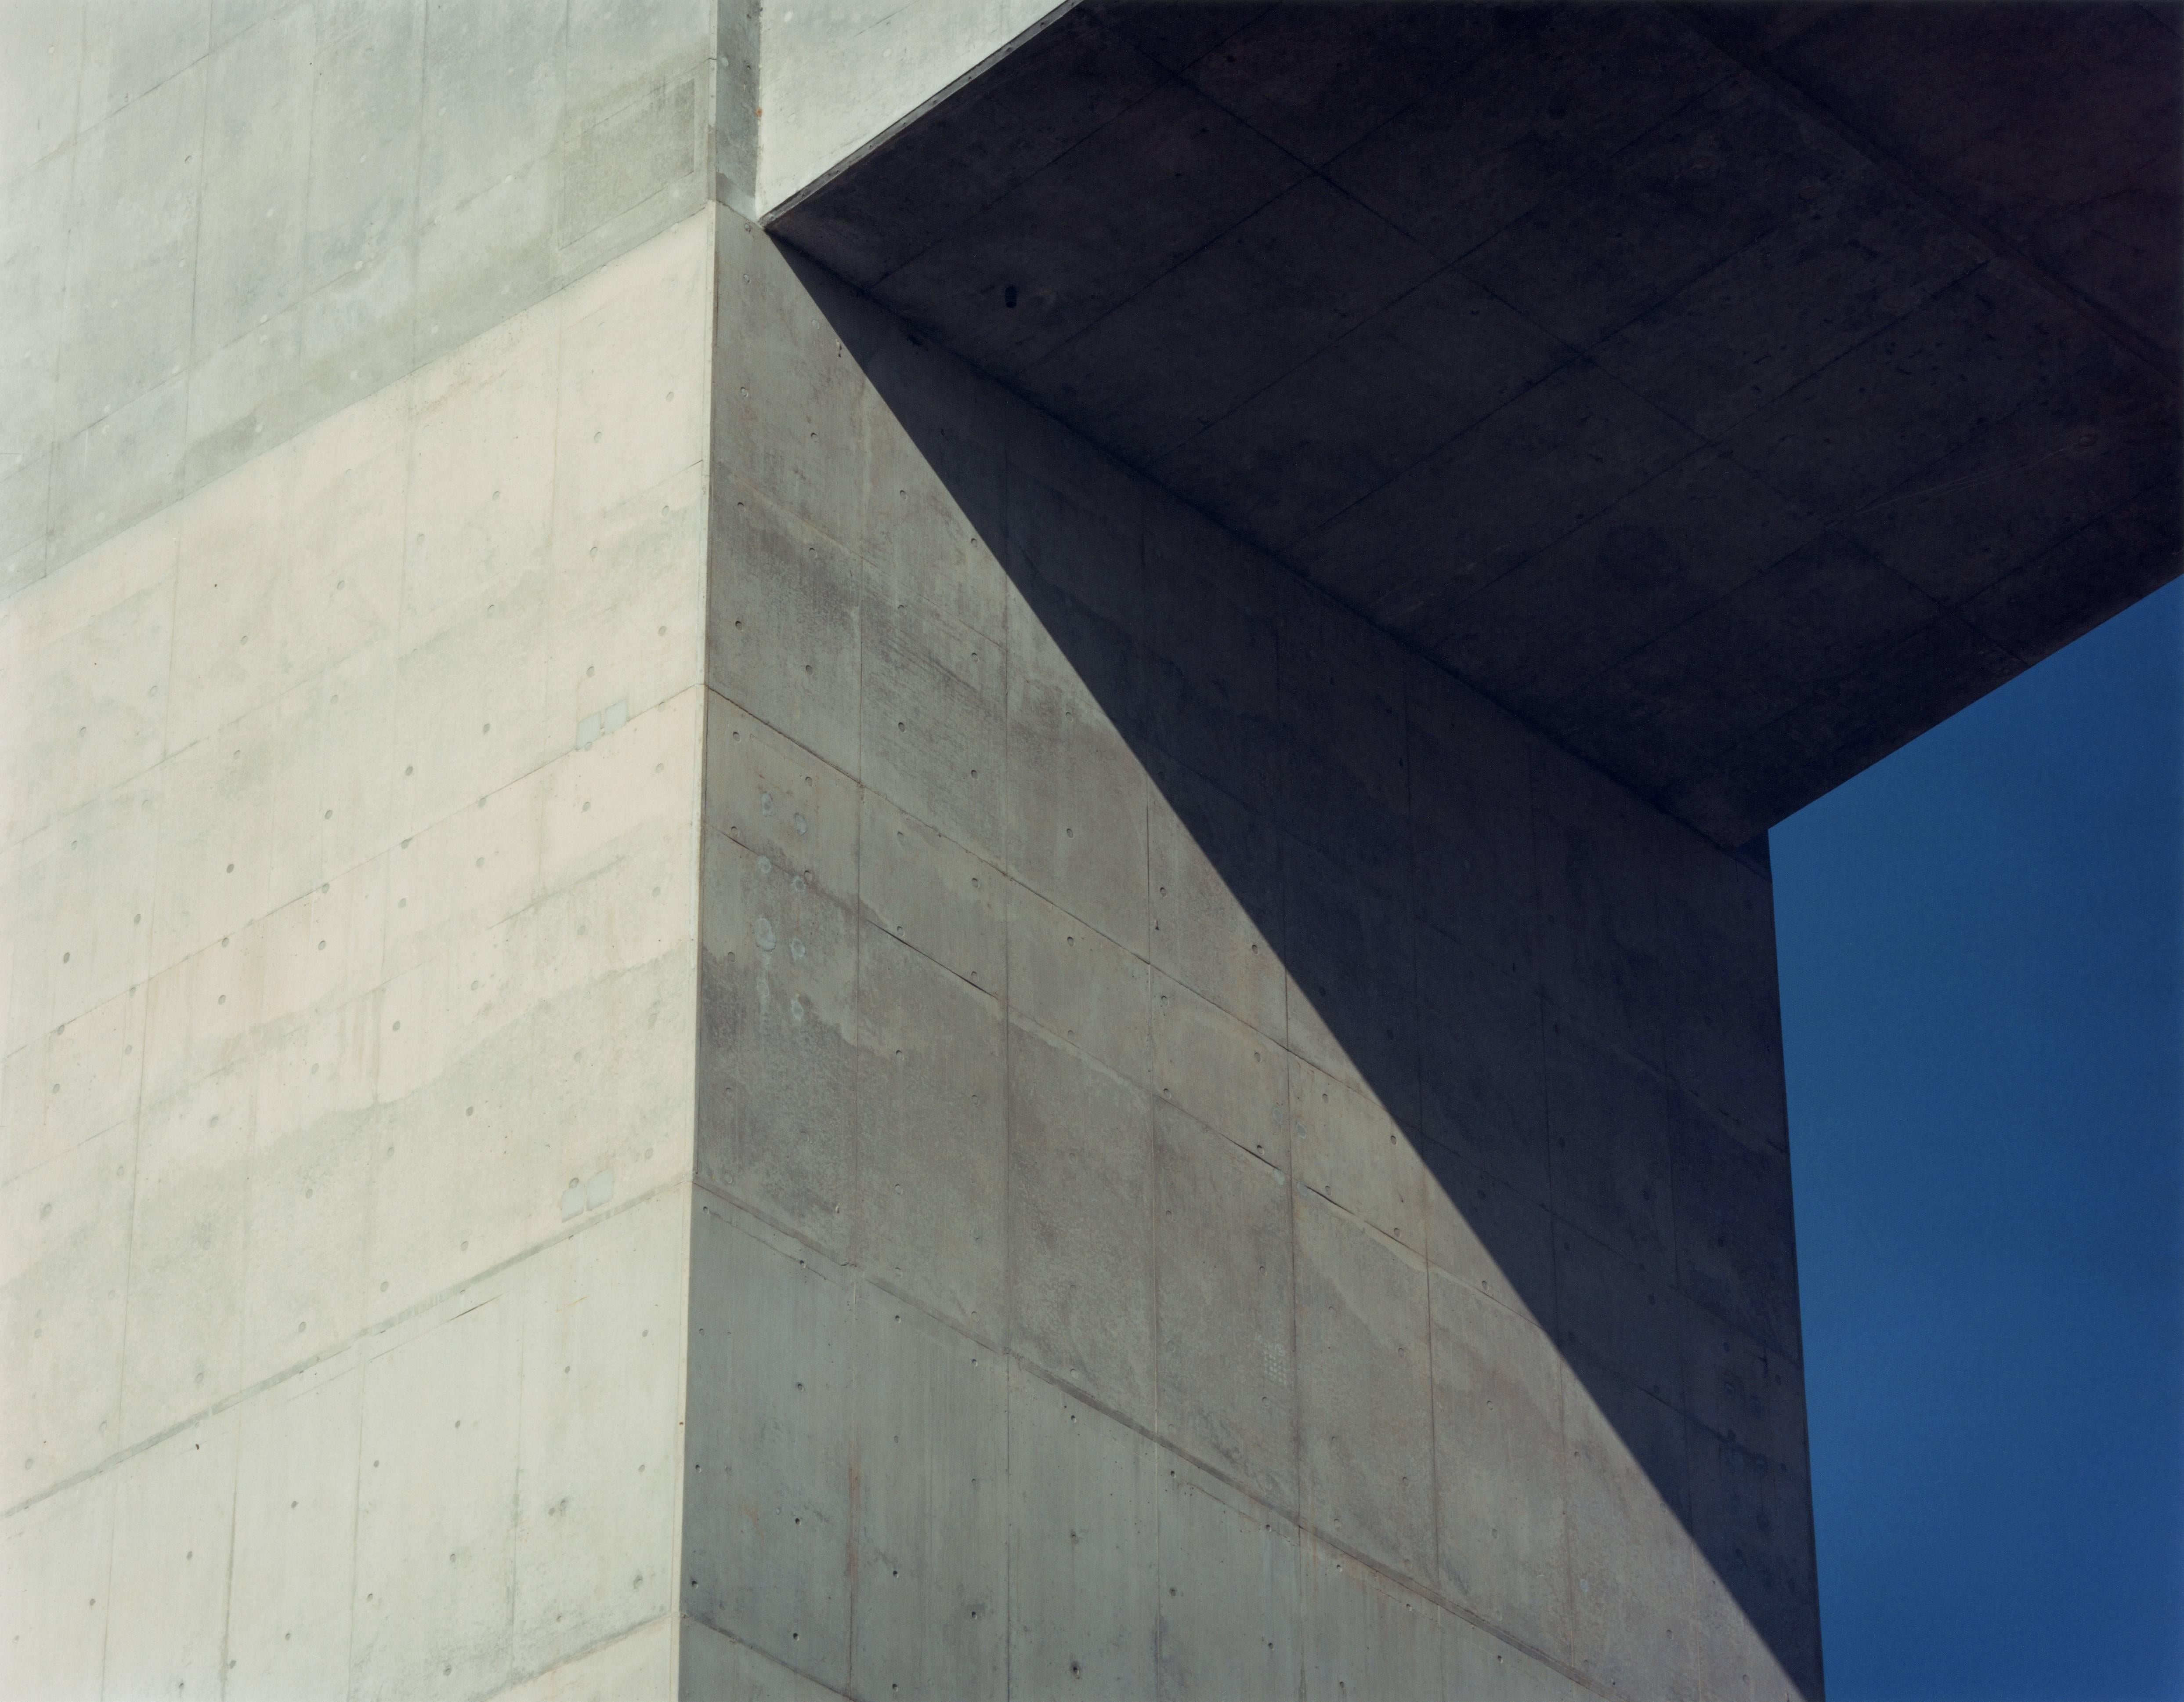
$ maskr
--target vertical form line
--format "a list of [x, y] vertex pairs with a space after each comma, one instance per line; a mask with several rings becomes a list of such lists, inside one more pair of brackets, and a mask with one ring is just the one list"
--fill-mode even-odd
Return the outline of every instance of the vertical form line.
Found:
[[[1412, 715], [1417, 679], [1416, 663], [1400, 669], [1403, 684], [1401, 703], [1404, 793], [1405, 931], [1409, 947], [1414, 1135], [1412, 1138], [1420, 1189], [1420, 1232], [1425, 1300], [1426, 1431], [1429, 1553], [1420, 1558], [1419, 1571], [1436, 1594], [1444, 1588], [1439, 1568], [1442, 1508], [1439, 1490], [1439, 1439], [1437, 1381], [1435, 1353], [1435, 1321], [1433, 1250], [1434, 1195], [1440, 1186], [1425, 1157], [1425, 1107], [1424, 1071], [1426, 1022], [1418, 943], [1424, 932], [1419, 909], [1419, 879], [1416, 824], [1416, 774], [1418, 755]], [[1438, 1639], [1435, 1657], [1437, 1670], [1445, 1663], [1446, 1637]]]
[[1003, 1291], [1000, 1325], [1004, 1449], [1001, 1521], [1004, 1535], [1003, 1695], [1013, 1696], [1017, 1532], [1014, 1518], [1014, 1454], [1017, 1380], [1014, 1318], [1016, 1292], [1013, 1186], [1018, 1113], [1014, 1092], [1013, 930], [1017, 889], [1010, 842], [1014, 794], [1012, 671], [1019, 594], [1014, 583], [1011, 527], [1017, 474], [1012, 457], [1004, 444], [1001, 457], [1001, 507], [997, 565], [1003, 599], [1001, 662], [1002, 729], [1001, 806], [997, 854], [1002, 881], [1002, 1007], [1004, 1146], [1002, 1175]]

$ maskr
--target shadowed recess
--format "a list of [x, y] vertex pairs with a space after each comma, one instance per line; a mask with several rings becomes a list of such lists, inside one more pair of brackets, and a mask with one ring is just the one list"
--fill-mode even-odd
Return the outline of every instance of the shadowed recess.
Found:
[[1737, 845], [2170, 577], [2177, 565], [2178, 13], [2159, 6], [1196, 5], [1089, 0], [858, 160], [768, 214], [767, 226], [904, 318], [1722, 845]]

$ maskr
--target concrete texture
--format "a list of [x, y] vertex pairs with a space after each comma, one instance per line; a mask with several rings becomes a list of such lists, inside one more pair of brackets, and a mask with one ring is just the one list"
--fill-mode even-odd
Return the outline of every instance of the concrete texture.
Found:
[[738, 218], [719, 222], [711, 580], [685, 1611], [831, 1694], [1492, 1696], [1818, 1694], [1818, 1649], [1767, 879], [1656, 811]]
[[18, 589], [0, 611], [8, 987], [0, 1193], [5, 1201], [5, 1693], [25, 1698], [529, 1694], [524, 1676], [565, 1668], [621, 1697], [641, 1669], [670, 1672], [687, 1311], [702, 666], [710, 221], [702, 212]]
[[[1196, 128], [1210, 52], [1259, 15], [1228, 6], [1075, 11], [934, 103], [1034, 20], [1002, 7], [758, 20], [747, 7], [343, 7], [10, 11], [4, 165], [11, 482], [0, 491], [0, 1321], [11, 1371], [0, 1406], [0, 1689], [11, 1697], [900, 1698], [1813, 1698], [1820, 1691], [1789, 1166], [1764, 858], [1724, 849], [1258, 548], [758, 227], [766, 183], [855, 160], [799, 204], [860, 282], [900, 271], [905, 226], [866, 192], [937, 135], [994, 144], [979, 170], [918, 180], [934, 234], [1133, 121], [1139, 164], [1199, 157], [1247, 269], [1298, 263], [1324, 314], [1367, 320], [1411, 301], [1498, 326], [1469, 365], [1388, 355], [1385, 420], [1403, 430], [1407, 367], [1462, 380], [1508, 444], [1594, 431], [1598, 458], [1529, 488], [1489, 456], [1462, 474], [1479, 505], [1575, 504], [1643, 406], [1600, 414], [1586, 373], [1463, 273], [1391, 243], [1301, 243], [1355, 213], [1325, 197], [1325, 165], [1430, 97], [1324, 32], [1305, 62], [1369, 86], [1355, 109], [1238, 44], [1221, 75], [1254, 120]], [[1724, 573], [1759, 570], [1692, 516], [1726, 512], [1844, 656], [1902, 615], [1899, 591], [1838, 534], [1801, 533], [1776, 486], [1842, 472], [1780, 445], [1767, 477], [1712, 449], [1673, 460], [1632, 499]], [[1827, 94], [1919, 159], [1962, 158], [1858, 86], [1828, 32], [1606, 14], [1683, 64], [1728, 51]], [[1734, 600], [1683, 629], [1732, 706], [1821, 683], [1787, 717], [1831, 762], [1869, 748], [1808, 650], [1752, 662], [1767, 618]], [[2093, 266], [2071, 224], [1975, 212], [2126, 330], [2140, 281]], [[2085, 616], [2068, 584], [2001, 569], [1970, 601], [2026, 656]], [[1112, 238], [1110, 289], [1183, 215], [1156, 196], [1125, 213], [1089, 178], [1057, 232]], [[2170, 535], [2158, 486], [2065, 539], [2088, 583]], [[1392, 15], [1420, 72], [1444, 31], [1499, 15], [1414, 7]], [[1577, 160], [1516, 148], [1511, 181], [1548, 198]], [[1949, 678], [1947, 650], [1890, 652], [1906, 690]], [[1233, 321], [1319, 335], [1275, 292]], [[1173, 364], [1241, 383], [1234, 347]]]
[[733, 82], [735, 33], [710, 0], [580, 1], [568, 7], [167, 0], [135, 7], [18, 0], [4, 12], [10, 47], [0, 75], [0, 292], [9, 302], [0, 371], [0, 583], [13, 589], [314, 423], [367, 397], [708, 204], [716, 58]]
[[936, 338], [1719, 844], [1734, 847], [2177, 572], [2180, 20], [2174, 7], [1220, 5], [1089, 0], [973, 81], [800, 197], [776, 197], [769, 227]]
[[763, 53], [758, 56], [754, 193], [747, 198], [723, 198], [745, 215], [786, 205], [827, 181], [955, 90], [989, 70], [1008, 77], [1012, 50], [1071, 0], [911, 0], [911, 3], [874, 3], [874, 0], [802, 0], [802, 3], [767, 12], [763, 20]]

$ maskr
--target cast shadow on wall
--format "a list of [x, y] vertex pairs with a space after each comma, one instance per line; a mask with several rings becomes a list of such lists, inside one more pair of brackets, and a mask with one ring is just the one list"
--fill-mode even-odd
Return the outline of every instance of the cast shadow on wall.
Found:
[[[936, 354], [798, 254], [781, 249], [881, 405], [1000, 564], [1038, 633], [1010, 633], [1011, 785], [1048, 790], [1031, 828], [1011, 795], [1010, 828], [1052, 842], [1009, 847], [1012, 868], [1073, 856], [1072, 812], [1086, 813], [1086, 842], [1127, 790], [1098, 783], [1099, 735], [1117, 736], [1145, 778], [1148, 812], [1182, 829], [1184, 854], [1147, 839], [1155, 1046], [1186, 1052], [1201, 1002], [1268, 1040], [1282, 1063], [1279, 1128], [1245, 1146], [1294, 1180], [1293, 1244], [1326, 1205], [1370, 1227], [1387, 1259], [1364, 1276], [1293, 1253], [1300, 1516], [1340, 1506], [1345, 1542], [1406, 1582], [1620, 1688], [1668, 1666], [1704, 1671], [1707, 1657], [1648, 1646], [1680, 1637], [1732, 1652], [1752, 1694], [1819, 1694], [1819, 1650], [1771, 929], [1765, 879], [1546, 743], [1276, 566], [1112, 465], [1076, 485], [966, 422], [967, 376], [935, 399]], [[1033, 647], [1080, 685], [1108, 728], [1082, 727], [1083, 701], [1017, 678]], [[1217, 1471], [1235, 1429], [1212, 1414], [1178, 1444]], [[1259, 1355], [1248, 1317], [1202, 1331], [1195, 1352]], [[1187, 1067], [1161, 1096], [1189, 1113]], [[1224, 906], [1249, 925], [1206, 924]]]

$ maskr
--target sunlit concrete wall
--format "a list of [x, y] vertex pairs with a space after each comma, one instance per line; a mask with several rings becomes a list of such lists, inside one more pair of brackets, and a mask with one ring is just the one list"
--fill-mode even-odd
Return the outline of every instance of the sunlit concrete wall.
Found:
[[8, 8], [5, 50], [4, 593], [0, 607], [0, 927], [7, 966], [0, 1122], [0, 1694], [27, 1699], [671, 1694], [687, 1306], [710, 277], [709, 8], [681, 17], [312, 5]]
[[480, 1694], [671, 1610], [689, 1163], [710, 226], [703, 214], [48, 573], [0, 611], [9, 979], [4, 1087], [8, 1693], [20, 1697], [360, 1694]]
[[727, 216], [720, 223], [698, 1154], [684, 1605], [738, 1671], [772, 1661], [844, 1695], [1779, 1697], [1817, 1688], [1817, 1640], [1769, 901], [1766, 877], [1650, 809]]
[[102, 4], [10, 0], [0, 14], [0, 585], [17, 585], [336, 410], [367, 397], [709, 202], [715, 178], [711, 121], [718, 67], [741, 70], [712, 0], [574, 0], [567, 6], [385, 0], [159, 0]]
[[756, 88], [755, 179], [750, 199], [724, 194], [725, 203], [747, 215], [782, 206], [855, 158], [1072, 3], [1071, 0], [792, 0], [762, 8]]

